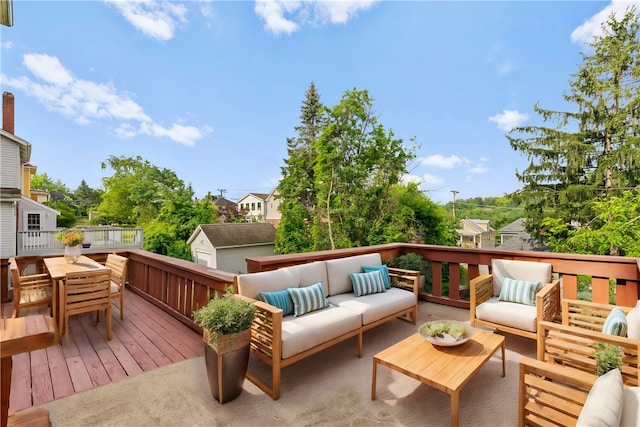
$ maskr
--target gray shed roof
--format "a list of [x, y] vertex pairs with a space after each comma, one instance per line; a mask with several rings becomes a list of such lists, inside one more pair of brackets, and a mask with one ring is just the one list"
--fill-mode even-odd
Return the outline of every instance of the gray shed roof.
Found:
[[228, 223], [226, 224], [203, 224], [199, 226], [214, 247], [226, 247], [241, 246], [261, 244], [273, 244], [275, 240], [275, 229], [271, 223]]

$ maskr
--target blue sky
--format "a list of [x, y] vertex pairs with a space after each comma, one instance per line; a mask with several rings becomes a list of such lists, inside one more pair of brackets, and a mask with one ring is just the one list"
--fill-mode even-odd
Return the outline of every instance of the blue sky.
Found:
[[521, 187], [514, 173], [525, 168], [529, 161], [511, 149], [504, 134], [515, 125], [541, 124], [533, 109], [535, 102], [548, 109], [574, 110], [562, 97], [582, 60], [580, 54], [611, 12], [623, 12], [625, 7], [640, 1], [460, 2], [432, 1], [143, 1], [40, 1], [14, 0], [14, 27], [1, 27], [1, 64], [0, 89], [15, 94], [15, 133], [32, 144], [31, 164], [74, 190], [83, 178], [90, 186], [101, 189], [103, 177], [111, 174], [100, 166], [110, 156], [140, 156], [158, 167], [171, 169], [186, 183], [191, 183], [197, 197], [226, 188], [226, 197], [235, 200], [250, 192], [269, 193], [277, 184], [286, 154], [286, 137], [294, 137], [302, 102], [312, 80], [326, 106], [336, 105], [346, 90], [367, 89], [374, 100], [380, 123], [408, 143], [413, 136], [420, 147], [406, 179], [416, 179], [434, 202], [447, 203], [456, 189], [458, 198], [501, 196]]

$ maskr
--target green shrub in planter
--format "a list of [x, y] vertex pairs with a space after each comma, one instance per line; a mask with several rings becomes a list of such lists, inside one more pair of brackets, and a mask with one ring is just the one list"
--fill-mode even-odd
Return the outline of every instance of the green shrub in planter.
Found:
[[241, 332], [249, 328], [253, 322], [256, 310], [254, 305], [250, 302], [236, 297], [228, 290], [223, 297], [210, 300], [207, 305], [202, 307], [193, 313], [194, 322], [210, 333], [211, 341], [216, 341], [220, 336], [230, 334]]
[[621, 369], [622, 365], [621, 352], [619, 347], [613, 344], [601, 343], [596, 343], [595, 356], [597, 367], [597, 375], [600, 376], [616, 368]]

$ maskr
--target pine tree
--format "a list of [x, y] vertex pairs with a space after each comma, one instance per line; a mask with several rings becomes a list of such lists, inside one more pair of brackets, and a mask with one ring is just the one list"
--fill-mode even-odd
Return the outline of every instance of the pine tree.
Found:
[[577, 112], [566, 112], [547, 110], [535, 105], [534, 109], [545, 122], [556, 122], [556, 127], [534, 126], [514, 128], [507, 137], [513, 149], [526, 154], [530, 162], [528, 167], [515, 175], [525, 186], [513, 195], [523, 203], [532, 231], [541, 232], [544, 217], [555, 217], [571, 227], [584, 227], [594, 216], [592, 202], [621, 194], [625, 190], [640, 184], [640, 46], [638, 17], [634, 8], [630, 8], [620, 22], [612, 14], [602, 28], [604, 33], [588, 45], [592, 50], [591, 54], [582, 53], [583, 63], [570, 82], [570, 91], [563, 96], [565, 100], [576, 105]]

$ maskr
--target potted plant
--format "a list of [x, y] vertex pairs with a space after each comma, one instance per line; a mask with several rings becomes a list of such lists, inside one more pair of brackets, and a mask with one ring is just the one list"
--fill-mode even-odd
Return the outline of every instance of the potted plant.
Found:
[[226, 293], [221, 297], [210, 300], [207, 305], [195, 311], [193, 315], [195, 323], [202, 327], [205, 353], [205, 361], [210, 388], [213, 395], [221, 404], [233, 400], [241, 393], [247, 370], [250, 352], [251, 328], [256, 309], [252, 303], [232, 293], [232, 289], [228, 288]]
[[595, 355], [597, 374], [599, 376], [603, 375], [609, 371], [617, 368], [622, 369], [622, 362], [620, 348], [616, 345], [604, 343], [595, 343]]
[[68, 263], [73, 263], [77, 262], [81, 255], [81, 248], [84, 241], [84, 235], [81, 230], [73, 229], [61, 231], [56, 234], [56, 238], [65, 246], [64, 257]]
[[425, 260], [418, 254], [414, 252], [410, 252], [393, 259], [389, 262], [389, 266], [401, 269], [417, 271], [420, 271], [419, 285], [422, 292], [425, 290], [425, 280], [427, 269], [427, 264]]

